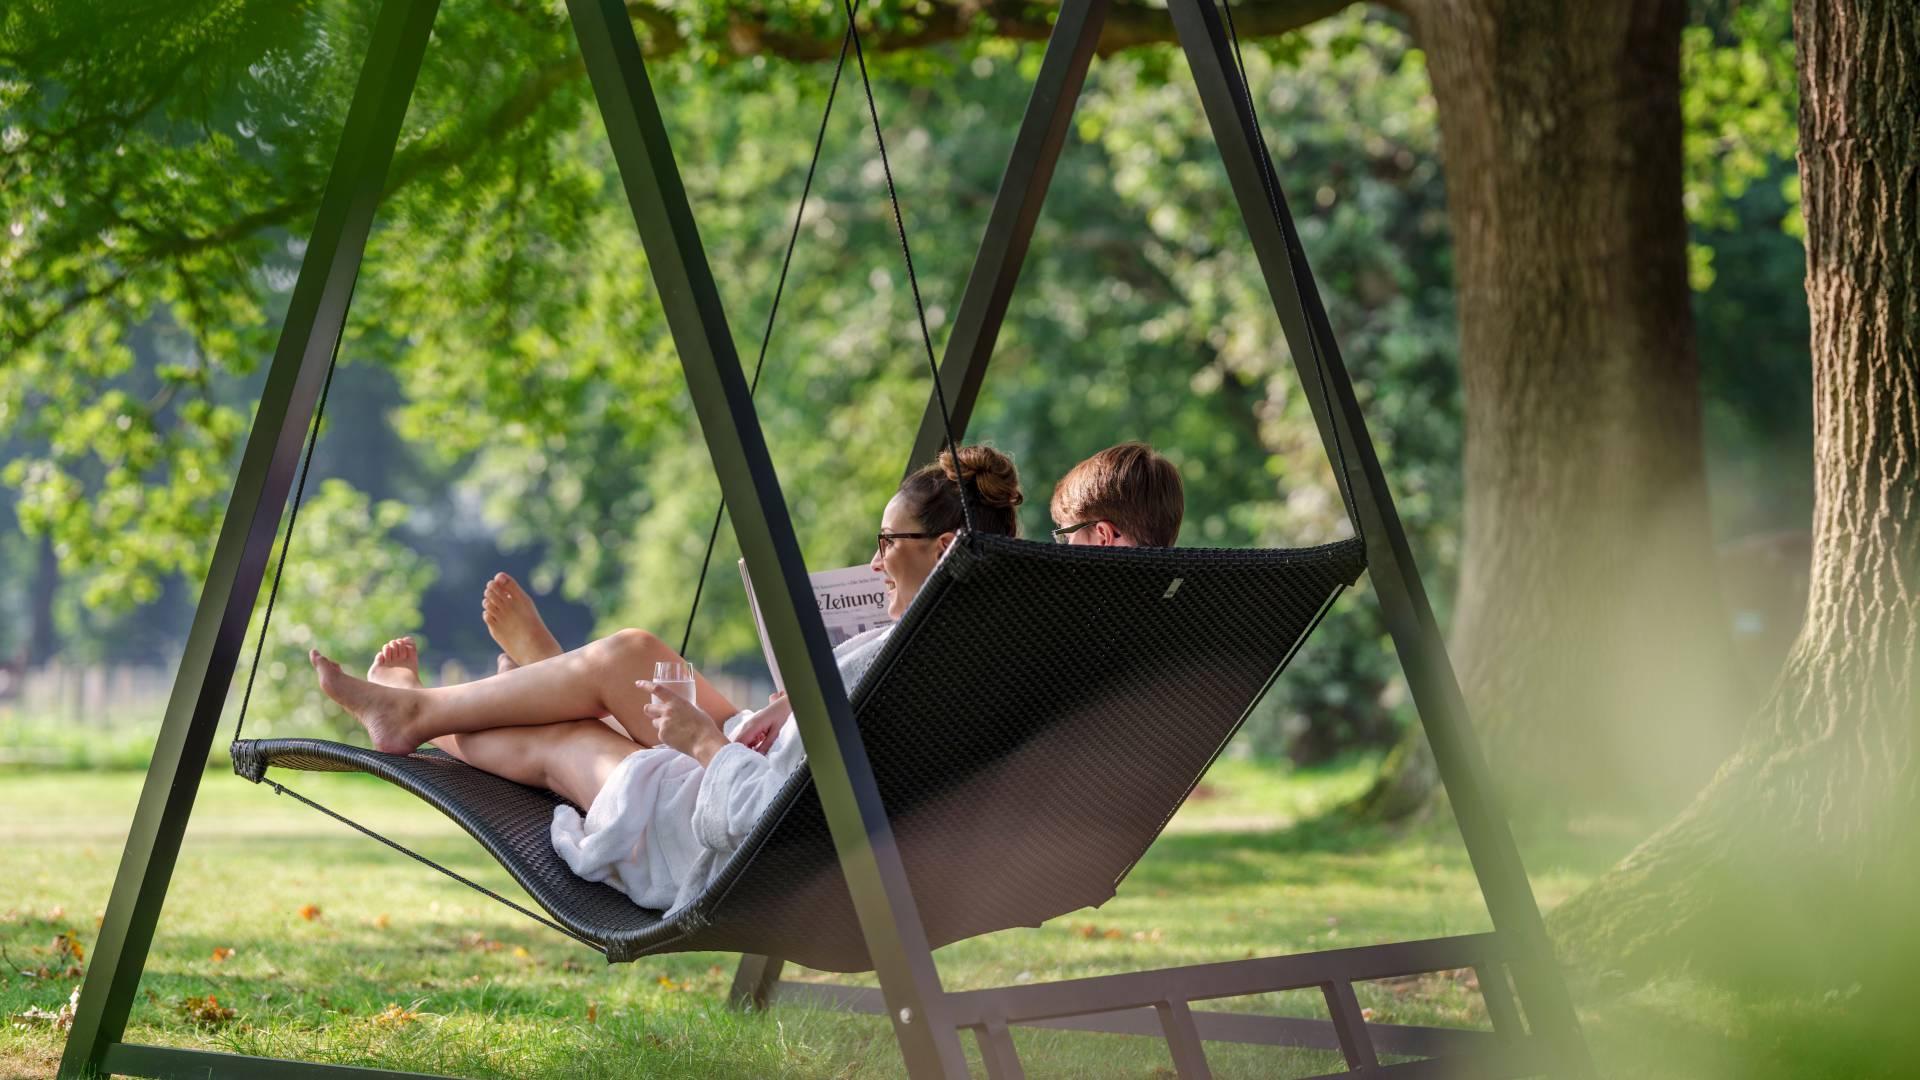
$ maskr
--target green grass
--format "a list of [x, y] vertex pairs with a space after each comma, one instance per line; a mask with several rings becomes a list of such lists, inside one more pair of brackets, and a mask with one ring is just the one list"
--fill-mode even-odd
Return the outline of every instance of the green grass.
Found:
[[[868, 1077], [902, 1074], [890, 1032], [879, 1019], [781, 1007], [763, 1015], [736, 1015], [723, 1005], [734, 957], [693, 953], [609, 968], [591, 953], [270, 791], [212, 771], [205, 779], [127, 1033], [132, 1041], [476, 1076], [598, 1077], [615, 1075]], [[1315, 816], [1366, 784], [1368, 762], [1301, 775], [1245, 761], [1223, 761], [1108, 906], [951, 946], [937, 954], [946, 986], [958, 989], [1484, 930], [1489, 921], [1451, 825], [1400, 831], [1334, 825]], [[141, 783], [139, 773], [0, 771], [0, 936], [0, 1009], [56, 1008], [77, 984], [51, 942], [68, 929], [90, 948]], [[1742, 1055], [1726, 1041], [1805, 1012], [1776, 1002], [1764, 1008], [1665, 983], [1586, 1015], [1608, 1072], [1626, 1076], [1730, 1076], [1767, 1054]], [[302, 776], [301, 789], [466, 874], [499, 886], [506, 880], [457, 829], [411, 798], [360, 776]], [[1023, 1030], [1015, 1036], [1032, 1077], [1144, 1077], [1172, 1075], [1164, 1045], [1155, 1039]], [[1479, 996], [1464, 980], [1435, 976], [1359, 987], [1376, 1020], [1484, 1026]], [[1608, 834], [1529, 845], [1543, 901], [1568, 894], [1619, 852], [1623, 838]], [[1213, 1044], [1209, 1054], [1219, 1077], [1309, 1076], [1340, 1067], [1336, 1055]], [[56, 1064], [63, 1036], [46, 1025], [0, 1029], [0, 1075], [46, 1076]], [[1324, 1016], [1315, 994], [1294, 992], [1209, 1006]], [[183, 1001], [208, 995], [236, 1014], [211, 1026], [185, 1016]], [[1678, 1048], [1651, 1052], [1641, 1031], [1665, 1031]]]

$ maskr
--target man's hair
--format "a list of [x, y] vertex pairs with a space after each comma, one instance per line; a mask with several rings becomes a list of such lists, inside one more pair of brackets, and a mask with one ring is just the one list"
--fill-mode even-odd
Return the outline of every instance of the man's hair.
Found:
[[1178, 470], [1170, 461], [1143, 442], [1128, 442], [1105, 449], [1074, 466], [1056, 486], [1049, 509], [1056, 522], [1065, 525], [1104, 519], [1140, 546], [1171, 547], [1177, 538], [1184, 512], [1184, 493]]

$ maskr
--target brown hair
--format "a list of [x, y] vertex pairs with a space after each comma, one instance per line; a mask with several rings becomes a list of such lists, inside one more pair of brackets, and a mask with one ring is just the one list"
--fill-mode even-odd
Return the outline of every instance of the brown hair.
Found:
[[1127, 442], [1106, 449], [1077, 464], [1056, 486], [1049, 509], [1057, 524], [1068, 525], [1090, 520], [1105, 520], [1141, 546], [1170, 547], [1177, 539], [1184, 511], [1184, 493], [1178, 470], [1170, 461], [1144, 442]]
[[915, 471], [902, 482], [899, 489], [908, 510], [925, 531], [937, 534], [964, 529], [965, 522], [959, 486], [962, 474], [973, 493], [974, 527], [984, 533], [1018, 537], [1017, 507], [1024, 501], [1016, 466], [1010, 457], [991, 447], [970, 444], [959, 448], [960, 469], [956, 472], [952, 453], [943, 450], [938, 460]]

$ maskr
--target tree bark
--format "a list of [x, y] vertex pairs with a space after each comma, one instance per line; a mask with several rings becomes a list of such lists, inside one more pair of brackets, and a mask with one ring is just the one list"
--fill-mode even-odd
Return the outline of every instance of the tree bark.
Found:
[[1816, 494], [1812, 582], [1806, 626], [1737, 756], [1677, 819], [1554, 914], [1553, 925], [1574, 957], [1641, 976], [1678, 963], [1751, 975], [1870, 977], [1877, 971], [1895, 978], [1898, 998], [1911, 1003], [1910, 973], [1880, 969], [1909, 963], [1920, 940], [1912, 914], [1920, 801], [1914, 742], [1920, 723], [1920, 137], [1920, 7], [1907, 0], [1797, 0], [1794, 15], [1800, 65], [1800, 167], [1806, 225], [1813, 356]]
[[[1465, 521], [1461, 584], [1450, 636], [1459, 675], [1495, 774], [1510, 796], [1567, 807], [1599, 803], [1642, 807], [1663, 792], [1695, 792], [1733, 747], [1734, 687], [1729, 636], [1715, 581], [1706, 498], [1700, 396], [1682, 203], [1679, 50], [1686, 0], [1428, 0], [1409, 6], [1428, 61], [1438, 108], [1456, 257], [1465, 413]], [[1384, 816], [1418, 807], [1431, 766], [1416, 730], [1371, 798], [1370, 808]]]

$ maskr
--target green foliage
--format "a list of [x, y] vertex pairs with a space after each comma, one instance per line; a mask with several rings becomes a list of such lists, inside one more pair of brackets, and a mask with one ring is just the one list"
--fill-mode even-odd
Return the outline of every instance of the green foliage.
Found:
[[[1733, 204], [1756, 182], [1778, 174], [1778, 163], [1793, 160], [1797, 145], [1797, 93], [1790, 3], [1786, 0], [1704, 0], [1696, 5], [1694, 20], [1682, 33], [1682, 84], [1684, 197], [1689, 219], [1698, 229], [1729, 230], [1738, 220]], [[1691, 247], [1691, 274], [1696, 290], [1708, 289], [1716, 279], [1712, 247], [1698, 242]], [[1801, 236], [1797, 172], [1778, 180], [1790, 206], [1781, 223], [1792, 236]]]
[[[300, 509], [296, 533], [273, 609], [273, 617], [248, 708], [247, 732], [253, 734], [352, 729], [352, 723], [319, 692], [308, 661], [308, 649], [318, 648], [352, 671], [357, 660], [371, 655], [390, 638], [414, 631], [420, 623], [419, 595], [433, 579], [434, 570], [418, 553], [396, 539], [396, 530], [408, 518], [408, 507], [396, 502], [373, 502], [340, 480], [327, 480], [310, 493]], [[259, 604], [247, 635], [248, 648], [228, 698], [230, 711], [239, 707], [267, 605]]]
[[[170, 579], [197, 583], [369, 30], [365, 5], [198, 0], [148, 20], [95, 5], [36, 5], [0, 16], [0, 270], [0, 405], [21, 526], [54, 539], [74, 606], [99, 625], [137, 613]], [[590, 605], [602, 631], [638, 624], [677, 638], [719, 494], [561, 6], [449, 0], [441, 12], [358, 287], [336, 394], [384, 367], [395, 400], [362, 404], [347, 439], [398, 431], [389, 475], [355, 475], [374, 496], [450, 487], [407, 531], [421, 558], [444, 561], [454, 532], [540, 553], [532, 585]], [[1143, 47], [1096, 62], [969, 433], [1016, 453], [1030, 490], [1024, 527], [1042, 530], [1052, 482], [1080, 457], [1125, 437], [1154, 440], [1182, 466], [1190, 496], [1184, 543], [1229, 545], [1318, 543], [1346, 529], [1325, 457], [1178, 50]], [[1459, 541], [1460, 391], [1437, 126], [1422, 57], [1396, 19], [1355, 8], [1295, 35], [1248, 44], [1247, 59], [1268, 138], [1396, 498], [1444, 615]], [[809, 563], [861, 562], [927, 396], [926, 362], [859, 87], [843, 82], [756, 398]], [[770, 6], [714, 2], [673, 14], [635, 8], [681, 167], [744, 361], [757, 358], [830, 67], [737, 55], [749, 37], [796, 56], [832, 56], [841, 8], [812, 0]], [[870, 57], [936, 350], [942, 345], [1042, 49], [981, 27], [950, 45]], [[1781, 145], [1782, 53], [1780, 0], [1704, 8], [1687, 39], [1689, 200], [1703, 224], [1724, 221]], [[1393, 735], [1397, 667], [1370, 604], [1347, 601], [1250, 729], [1259, 745], [1311, 757]], [[290, 568], [330, 561], [308, 588], [414, 598], [417, 565], [375, 569], [358, 545], [392, 527], [369, 508], [341, 544], [313, 544], [304, 515]], [[756, 653], [725, 528], [691, 653], [709, 666]], [[314, 642], [350, 660], [420, 619], [405, 605], [309, 624]], [[878, 39], [909, 40], [946, 9], [889, 3], [863, 7]]]
[[[1301, 35], [1279, 60], [1258, 49], [1246, 57], [1266, 133], [1341, 346], [1407, 527], [1443, 610], [1458, 554], [1460, 405], [1450, 263], [1434, 110], [1422, 56], [1394, 24], [1354, 13], [1330, 19]], [[1179, 402], [1181, 420], [1155, 426], [1190, 478], [1187, 542], [1286, 545], [1325, 541], [1347, 529], [1333, 478], [1194, 93], [1183, 70], [1155, 85], [1124, 66], [1110, 65], [1078, 113], [1081, 133], [1097, 139], [1112, 165], [1112, 189], [1146, 225], [1143, 258], [1169, 297], [1147, 322], [1120, 326], [1130, 343], [1112, 343], [1138, 399]], [[1391, 739], [1398, 667], [1375, 609], [1362, 599], [1340, 604], [1247, 730], [1255, 746], [1311, 759], [1348, 745]], [[1082, 394], [1053, 396], [1048, 423], [1085, 408]], [[1188, 403], [1236, 406], [1234, 427]], [[1158, 358], [1167, 353], [1205, 358], [1185, 372]], [[1163, 370], [1171, 376], [1162, 388], [1139, 385]]]

